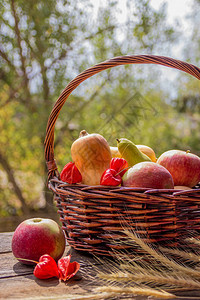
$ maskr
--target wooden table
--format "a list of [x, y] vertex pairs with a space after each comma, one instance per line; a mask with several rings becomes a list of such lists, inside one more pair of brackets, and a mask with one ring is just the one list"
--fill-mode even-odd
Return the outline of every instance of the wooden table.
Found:
[[[76, 276], [66, 283], [62, 282], [55, 278], [44, 280], [37, 279], [33, 274], [33, 267], [24, 265], [18, 262], [14, 257], [11, 250], [11, 242], [13, 233], [0, 233], [0, 299], [13, 299], [11, 300], [20, 299], [31, 299], [35, 300], [56, 299], [62, 300], [63, 299], [73, 299], [72, 296], [81, 295], [78, 299], [84, 299], [84, 294], [89, 295], [94, 287], [94, 282], [87, 277], [88, 273], [95, 276], [95, 272], [91, 264], [101, 267], [100, 263], [99, 263], [90, 256], [81, 254], [67, 246], [65, 253], [66, 255], [70, 250], [72, 254], [72, 258], [80, 263], [82, 272], [79, 271]], [[178, 294], [187, 297], [185, 299], [190, 296], [199, 296], [200, 300], [200, 291], [191, 291], [189, 292], [182, 292]], [[144, 300], [148, 297], [143, 297], [127, 297], [126, 299], [133, 299]], [[111, 298], [114, 299], [125, 299], [119, 296], [118, 298]], [[82, 275], [86, 273], [86, 278]], [[95, 298], [89, 298], [93, 300]], [[98, 299], [104, 299], [103, 297]], [[177, 300], [179, 298], [173, 298]]]
[[[91, 285], [88, 284], [88, 280], [84, 279], [80, 272], [71, 280], [67, 283], [61, 282], [60, 283], [58, 279], [54, 278], [46, 280], [40, 280], [36, 278], [33, 274], [33, 266], [29, 266], [22, 264], [16, 260], [12, 253], [11, 248], [11, 242], [13, 233], [0, 233], [0, 299], [51, 299], [47, 297], [56, 296], [62, 296], [56, 299], [67, 299], [67, 294], [82, 294], [92, 289]], [[88, 256], [82, 256], [74, 250], [72, 254], [74, 260], [78, 261], [83, 269], [88, 273], [91, 269], [91, 262], [93, 262], [93, 258]], [[64, 255], [68, 253], [70, 248], [68, 245], [66, 248]]]

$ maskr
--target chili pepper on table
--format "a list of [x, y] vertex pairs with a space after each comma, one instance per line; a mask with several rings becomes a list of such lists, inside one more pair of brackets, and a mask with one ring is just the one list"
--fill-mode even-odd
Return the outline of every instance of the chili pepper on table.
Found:
[[39, 278], [40, 279], [47, 279], [52, 277], [56, 277], [59, 278], [59, 273], [57, 265], [55, 261], [50, 255], [46, 254], [47, 255], [42, 255], [39, 260], [39, 261], [36, 266], [33, 273], [34, 273], [35, 277]]
[[72, 255], [68, 255], [68, 256], [61, 258], [58, 262], [59, 278], [64, 281], [68, 280], [74, 276], [78, 271], [80, 267], [80, 264], [75, 261], [74, 262], [70, 262], [71, 256]]
[[38, 264], [36, 264], [33, 274], [39, 279], [46, 279], [50, 278], [55, 277], [59, 278], [61, 280], [66, 281], [73, 277], [78, 271], [80, 267], [79, 263], [75, 261], [74, 262], [70, 262], [71, 258], [71, 255], [66, 256], [58, 260], [58, 261], [57, 265], [56, 262], [50, 255], [46, 254], [40, 257], [39, 262], [34, 262]]

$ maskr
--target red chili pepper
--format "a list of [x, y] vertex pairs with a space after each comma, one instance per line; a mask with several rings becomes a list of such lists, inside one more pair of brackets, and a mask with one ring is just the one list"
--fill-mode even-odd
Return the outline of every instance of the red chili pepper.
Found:
[[116, 158], [112, 158], [110, 162], [110, 169], [113, 169], [122, 177], [127, 170], [128, 168], [128, 164], [126, 160], [122, 158], [120, 158], [114, 157]]
[[50, 255], [46, 254], [40, 257], [39, 261], [36, 266], [33, 273], [37, 278], [42, 279], [46, 279], [50, 278], [55, 277], [59, 278], [59, 273], [57, 265], [55, 261]]
[[71, 255], [69, 255], [58, 260], [58, 266], [55, 261], [50, 255], [46, 254], [42, 256], [41, 256], [39, 260], [39, 262], [34, 262], [37, 263], [37, 264], [33, 272], [36, 277], [40, 279], [46, 279], [54, 277], [56, 277], [64, 281], [68, 280], [74, 276], [78, 271], [80, 267], [79, 263], [75, 261], [71, 263], [70, 261], [71, 257]]
[[102, 175], [100, 182], [101, 185], [114, 186], [120, 185], [122, 181], [121, 175], [117, 174], [116, 170], [112, 169], [106, 169]]
[[58, 268], [60, 276], [59, 278], [64, 281], [68, 280], [75, 275], [78, 271], [80, 267], [80, 265], [79, 263], [75, 261], [71, 263], [70, 261], [71, 257], [71, 255], [66, 256], [58, 260]]
[[76, 166], [74, 162], [70, 162], [66, 164], [60, 174], [60, 176], [61, 180], [70, 184], [79, 183], [82, 181], [82, 177], [81, 174]]

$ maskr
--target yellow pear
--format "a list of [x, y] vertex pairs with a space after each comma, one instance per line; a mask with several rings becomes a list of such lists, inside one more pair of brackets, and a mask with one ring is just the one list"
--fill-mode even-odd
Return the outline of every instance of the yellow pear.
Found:
[[118, 149], [118, 147], [116, 147], [110, 146], [110, 147], [112, 158], [116, 157], [121, 158], [122, 157]]
[[153, 162], [156, 162], [157, 159], [154, 151], [151, 147], [144, 145], [136, 145], [139, 150], [143, 153], [147, 155]]

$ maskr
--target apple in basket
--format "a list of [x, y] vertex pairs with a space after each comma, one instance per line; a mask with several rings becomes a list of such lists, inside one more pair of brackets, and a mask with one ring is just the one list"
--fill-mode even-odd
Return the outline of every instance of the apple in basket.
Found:
[[30, 261], [39, 261], [41, 255], [48, 254], [57, 261], [63, 255], [65, 248], [66, 242], [64, 233], [60, 226], [54, 220], [45, 218], [32, 218], [26, 220], [19, 224], [14, 233], [12, 240], [12, 247], [13, 255], [21, 262], [25, 264], [35, 264]]
[[136, 164], [127, 171], [122, 178], [122, 185], [126, 187], [140, 187], [156, 189], [172, 189], [174, 188], [174, 184], [172, 176], [168, 170], [162, 166], [154, 162], [141, 162]]
[[175, 186], [184, 186], [193, 187], [198, 183], [200, 182], [200, 157], [187, 151], [177, 150], [170, 150], [165, 152], [158, 158], [157, 163], [165, 167], [171, 174], [173, 178]]

